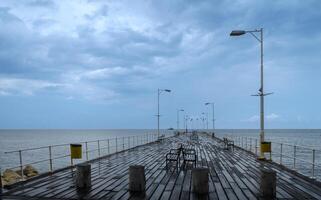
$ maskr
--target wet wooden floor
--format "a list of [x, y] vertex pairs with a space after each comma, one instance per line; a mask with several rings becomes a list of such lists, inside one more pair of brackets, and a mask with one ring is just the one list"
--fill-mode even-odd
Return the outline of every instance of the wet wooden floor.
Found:
[[[224, 150], [221, 143], [217, 139], [213, 139], [206, 135], [200, 135], [198, 141], [191, 140], [186, 136], [181, 136], [169, 138], [160, 143], [154, 143], [138, 147], [93, 161], [91, 162], [92, 168], [92, 188], [86, 193], [79, 193], [74, 186], [73, 178], [71, 170], [65, 170], [26, 183], [5, 193], [3, 199], [96, 199], [201, 199], [259, 199], [259, 188], [261, 168], [271, 168], [277, 172], [277, 199], [321, 199], [321, 188], [312, 182], [282, 169], [276, 165], [272, 163], [257, 161], [254, 155], [237, 148], [233, 151], [229, 150]], [[191, 192], [191, 170], [182, 168], [178, 171], [174, 170], [167, 170], [165, 166], [165, 156], [170, 148], [177, 147], [177, 143], [183, 143], [193, 145], [197, 152], [198, 156], [197, 166], [204, 166], [210, 169], [209, 195], [200, 197]], [[146, 192], [144, 197], [132, 194], [128, 190], [128, 167], [135, 164], [144, 165], [146, 177]]]

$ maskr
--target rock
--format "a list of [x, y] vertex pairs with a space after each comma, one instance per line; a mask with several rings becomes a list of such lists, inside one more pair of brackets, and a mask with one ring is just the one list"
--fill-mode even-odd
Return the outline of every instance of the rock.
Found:
[[29, 177], [33, 177], [38, 175], [39, 173], [33, 166], [29, 165], [27, 165], [23, 170], [23, 174], [29, 178]]
[[8, 169], [6, 169], [3, 173], [3, 185], [10, 185], [14, 183], [19, 182], [22, 178], [19, 174], [12, 170]]
[[15, 171], [18, 175], [22, 176], [21, 171], [22, 170], [15, 170]]

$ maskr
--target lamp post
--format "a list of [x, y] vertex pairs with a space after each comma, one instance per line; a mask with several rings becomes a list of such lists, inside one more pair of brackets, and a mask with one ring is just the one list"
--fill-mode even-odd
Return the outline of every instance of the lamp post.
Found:
[[208, 117], [208, 112], [206, 112], [206, 126], [208, 130], [208, 121], [209, 115]]
[[160, 102], [159, 104], [160, 100], [159, 102], [160, 98], [160, 94], [163, 92], [171, 92], [171, 90], [167, 89], [159, 89], [158, 87], [158, 109], [157, 120], [158, 124], [157, 133], [159, 139], [160, 133], [159, 129], [160, 127]]
[[207, 119], [205, 115], [207, 113], [203, 112], [202, 113], [202, 128], [205, 129], [205, 120]]
[[186, 134], [188, 131], [188, 122], [189, 118], [188, 115], [185, 115], [184, 122], [185, 120], [185, 124]]
[[208, 105], [212, 105], [212, 116], [213, 128], [213, 132], [215, 128], [215, 117], [214, 110], [215, 112], [214, 107], [214, 102], [209, 102], [204, 104], [207, 106]]
[[[260, 88], [257, 95], [251, 95], [253, 96], [259, 96], [260, 98], [260, 143], [264, 142], [264, 96], [271, 94], [273, 93], [264, 93], [263, 70], [263, 28], [259, 28], [261, 29], [249, 30], [251, 31], [239, 30], [233, 30], [230, 34], [230, 36], [239, 36], [249, 33], [260, 43], [260, 68]], [[262, 151], [260, 151], [260, 159], [264, 159], [264, 155]], [[258, 35], [254, 33], [259, 33], [259, 37]]]
[[177, 130], [179, 130], [179, 112], [184, 112], [184, 109], [177, 109]]

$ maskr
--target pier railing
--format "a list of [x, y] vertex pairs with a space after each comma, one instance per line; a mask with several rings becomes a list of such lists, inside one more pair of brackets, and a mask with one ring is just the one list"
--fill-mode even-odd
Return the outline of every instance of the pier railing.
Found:
[[[38, 147], [36, 148], [29, 148], [5, 152], [5, 154], [17, 154], [15, 162], [12, 159], [10, 162], [15, 164], [7, 166], [3, 166], [3, 169], [7, 169], [16, 170], [18, 174], [20, 174], [23, 180], [25, 179], [23, 175], [23, 171], [26, 165], [30, 165], [34, 166], [36, 165], [40, 165], [39, 169], [41, 173], [49, 172], [53, 172], [58, 169], [75, 165], [75, 164], [87, 161], [122, 151], [142, 145], [157, 141], [164, 138], [172, 136], [171, 134], [164, 135], [160, 138], [158, 138], [158, 135], [154, 133], [144, 134], [132, 136], [128, 136], [111, 138], [99, 140], [87, 141], [76, 143], [82, 145], [82, 158], [75, 160], [71, 159], [70, 144], [62, 144]], [[46, 167], [46, 165], [48, 170], [44, 170]]]
[[[272, 149], [272, 161], [291, 169], [295, 171], [311, 178], [317, 179], [321, 180], [321, 149], [318, 149], [310, 147], [285, 143], [271, 141]], [[227, 135], [230, 139], [234, 140], [235, 145], [241, 148], [251, 152], [259, 156], [260, 150], [260, 143], [258, 138], [232, 135]]]

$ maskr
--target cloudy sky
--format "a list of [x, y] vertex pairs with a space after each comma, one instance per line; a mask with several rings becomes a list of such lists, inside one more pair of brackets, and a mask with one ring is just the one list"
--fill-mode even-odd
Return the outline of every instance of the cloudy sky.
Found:
[[161, 93], [161, 128], [176, 127], [176, 109], [183, 108], [190, 117], [197, 118], [204, 112], [210, 112], [209, 108], [204, 106], [205, 101], [215, 102], [216, 128], [259, 128], [259, 99], [249, 95], [257, 93], [259, 86], [260, 45], [249, 33], [239, 37], [229, 37], [230, 30], [264, 28], [264, 49], [265, 91], [275, 93], [265, 98], [266, 128], [321, 128], [321, 2], [317, 0], [290, 0], [268, 1], [234, 0], [203, 0], [199, 1], [181, 0], [134, 0], [110, 0], [106, 1], [90, 0], [65, 1], [35, 0], [0, 0], [0, 128], [156, 128], [157, 96], [157, 88], [172, 89], [171, 93]]

